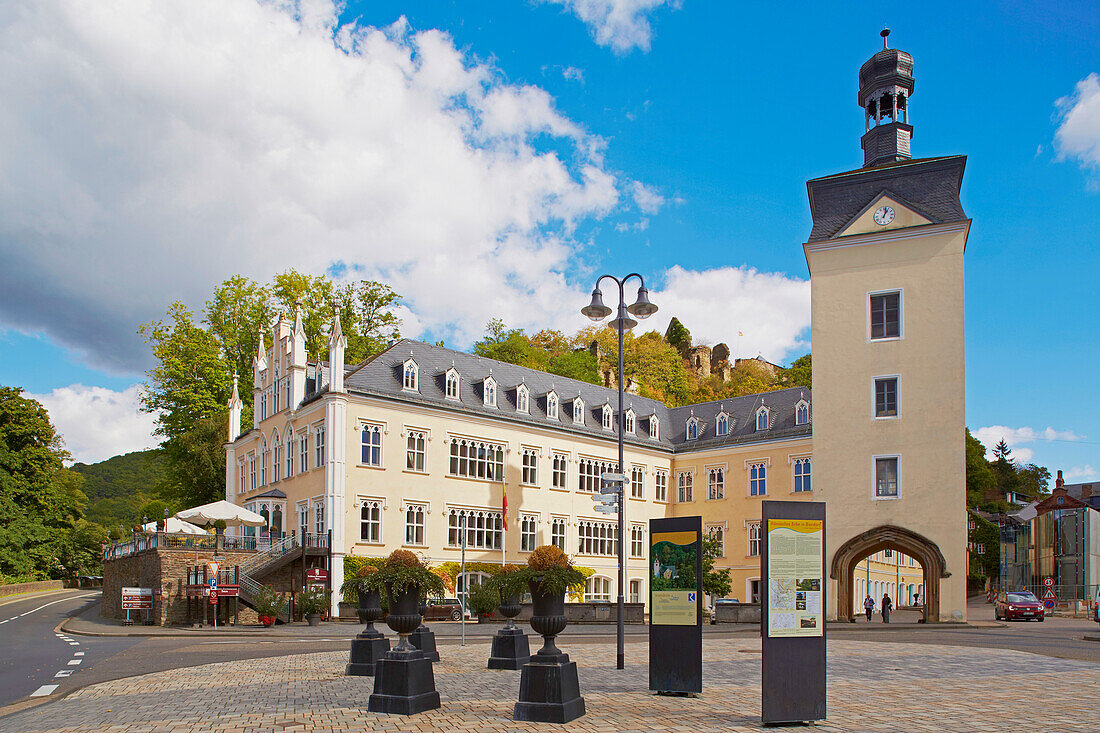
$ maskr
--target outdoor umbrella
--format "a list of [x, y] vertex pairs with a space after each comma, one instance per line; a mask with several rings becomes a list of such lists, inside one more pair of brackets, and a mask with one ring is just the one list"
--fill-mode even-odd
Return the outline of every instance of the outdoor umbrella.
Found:
[[[193, 524], [174, 517], [170, 517], [164, 520], [165, 527], [163, 531], [170, 533], [183, 534], [208, 534], [205, 530]], [[142, 532], [156, 532], [158, 523], [154, 521], [141, 526]]]
[[211, 524], [219, 520], [224, 521], [226, 526], [267, 526], [267, 521], [260, 515], [224, 500], [221, 500], [175, 513], [175, 517], [198, 525]]

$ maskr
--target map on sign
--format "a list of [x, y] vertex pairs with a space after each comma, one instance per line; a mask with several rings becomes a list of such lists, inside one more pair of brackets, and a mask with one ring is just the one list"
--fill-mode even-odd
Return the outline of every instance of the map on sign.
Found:
[[824, 625], [822, 609], [823, 561], [823, 522], [818, 520], [769, 519], [767, 532], [768, 564], [768, 579], [766, 604], [768, 624], [767, 631], [769, 637], [810, 636], [821, 636]]

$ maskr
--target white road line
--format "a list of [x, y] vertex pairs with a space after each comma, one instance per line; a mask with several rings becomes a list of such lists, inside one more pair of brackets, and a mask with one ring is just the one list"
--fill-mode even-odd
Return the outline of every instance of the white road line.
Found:
[[74, 670], [59, 670], [54, 676], [55, 678], [62, 677], [66, 677], [72, 674]]
[[57, 684], [53, 684], [51, 685], [44, 685], [38, 688], [38, 689], [31, 693], [30, 697], [46, 696], [49, 695], [57, 689], [59, 685]]
[[7, 620], [9, 621], [29, 615], [49, 606], [59, 603], [72, 600], [76, 598], [92, 597], [98, 594], [85, 594], [63, 598], [50, 602]]
[[67, 664], [71, 666], [78, 665], [83, 661], [80, 659], [71, 659], [73, 660], [69, 660]]
[[84, 656], [85, 652], [81, 651], [82, 652], [75, 652], [74, 656]]

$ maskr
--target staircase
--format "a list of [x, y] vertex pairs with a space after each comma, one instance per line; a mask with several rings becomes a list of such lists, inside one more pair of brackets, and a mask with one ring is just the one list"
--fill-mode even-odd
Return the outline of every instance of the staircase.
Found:
[[[303, 556], [307, 548], [316, 549], [327, 548], [327, 537], [310, 535], [303, 536], [287, 535], [239, 565], [237, 580], [239, 587], [239, 599], [254, 609], [254, 600], [262, 585], [258, 579]], [[289, 622], [290, 618], [289, 600], [287, 600], [276, 617], [283, 622]]]

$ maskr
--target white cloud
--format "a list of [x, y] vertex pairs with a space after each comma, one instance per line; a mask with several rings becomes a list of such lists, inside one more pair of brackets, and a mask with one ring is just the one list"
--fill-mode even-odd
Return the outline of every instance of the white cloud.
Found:
[[101, 387], [90, 387], [79, 384], [55, 389], [49, 394], [26, 395], [44, 404], [49, 414], [51, 422], [62, 436], [67, 448], [76, 462], [93, 463], [121, 454], [155, 447], [160, 443], [152, 434], [155, 427], [155, 416], [139, 410], [140, 385], [136, 384], [120, 392]]
[[1094, 72], [1077, 83], [1073, 93], [1056, 101], [1061, 121], [1055, 135], [1055, 146], [1058, 151], [1059, 159], [1074, 159], [1085, 168], [1100, 172], [1100, 75]]
[[639, 181], [634, 181], [632, 185], [632, 195], [636, 204], [643, 213], [650, 214], [655, 214], [665, 202], [665, 198], [654, 188], [650, 187]]
[[1079, 435], [1070, 430], [1064, 430], [1060, 431], [1050, 427], [1040, 430], [1029, 427], [1022, 427], [1016, 428], [999, 425], [980, 427], [971, 434], [980, 440], [986, 448], [986, 458], [992, 460], [992, 448], [1003, 439], [1013, 453], [1013, 457], [1017, 462], [1024, 463], [1029, 462], [1034, 455], [1034, 451], [1030, 448], [1023, 446], [1042, 441], [1067, 441], [1071, 442], [1083, 440], [1084, 436]]
[[577, 81], [583, 85], [585, 82], [583, 70], [576, 67], [568, 66], [562, 69], [563, 78], [569, 81]]
[[810, 282], [777, 273], [763, 273], [749, 267], [725, 267], [697, 272], [673, 265], [665, 274], [665, 286], [659, 291], [651, 293], [651, 300], [661, 308], [654, 320], [644, 322], [636, 331], [655, 329], [663, 333], [671, 317], [675, 316], [689, 329], [695, 343], [715, 344], [723, 341], [729, 346], [733, 357], [754, 357], [758, 355], [776, 363], [795, 352], [809, 352], [809, 343], [803, 339], [810, 324]]
[[562, 5], [588, 26], [593, 37], [599, 45], [609, 47], [617, 54], [626, 54], [636, 48], [649, 51], [652, 35], [649, 14], [662, 6], [668, 6], [678, 10], [680, 4], [679, 0], [547, 0]]
[[[583, 293], [569, 278], [589, 274], [573, 229], [581, 222], [607, 216], [631, 184], [604, 168], [603, 141], [557, 111], [550, 95], [538, 87], [508, 84], [500, 70], [461, 51], [440, 31], [411, 32], [403, 20], [388, 28], [333, 25], [337, 10], [332, 1], [257, 2], [253, 0], [109, 1], [15, 0], [0, 6], [0, 198], [0, 321], [25, 332], [41, 332], [85, 354], [97, 366], [130, 373], [146, 366], [149, 353], [134, 335], [138, 324], [161, 316], [173, 298], [199, 307], [216, 283], [237, 272], [263, 280], [289, 267], [317, 273], [340, 261], [358, 276], [387, 279], [410, 308], [404, 332], [415, 337], [424, 329], [462, 346], [476, 339], [493, 315], [519, 327], [574, 328]], [[641, 17], [652, 2], [608, 11], [607, 24]]]
[[1065, 481], [1071, 483], [1091, 481], [1100, 478], [1100, 471], [1088, 464], [1071, 468], [1065, 471], [1063, 477]]

